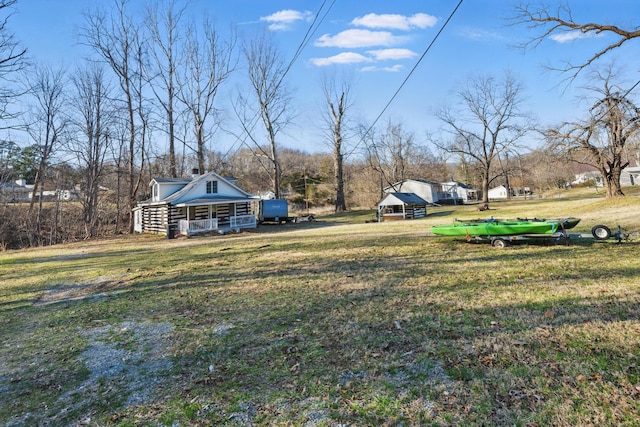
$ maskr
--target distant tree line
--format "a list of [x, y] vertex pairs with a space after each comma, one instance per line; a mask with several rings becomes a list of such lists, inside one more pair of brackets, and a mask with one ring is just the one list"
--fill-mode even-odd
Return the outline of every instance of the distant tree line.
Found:
[[[451, 105], [441, 106], [435, 114], [443, 126], [437, 133], [416, 135], [397, 119], [371, 123], [356, 121], [355, 80], [349, 74], [327, 73], [316, 83], [322, 107], [318, 112], [318, 127], [327, 152], [312, 154], [282, 146], [282, 137], [297, 118], [293, 108], [295, 96], [286, 78], [292, 63], [285, 60], [274, 39], [267, 32], [241, 37], [233, 31], [221, 33], [210, 16], [193, 23], [185, 12], [185, 2], [177, 0], [149, 0], [142, 11], [126, 0], [113, 0], [87, 11], [77, 38], [93, 55], [69, 69], [37, 63], [13, 36], [8, 26], [17, 0], [0, 1], [0, 68], [0, 130], [0, 184], [6, 188], [18, 178], [33, 186], [33, 197], [19, 204], [4, 195], [0, 201], [0, 248], [41, 245], [132, 232], [132, 207], [150, 196], [147, 185], [152, 177], [187, 177], [193, 168], [236, 177], [240, 186], [253, 194], [271, 189], [277, 197], [287, 197], [298, 209], [329, 207], [338, 212], [356, 208], [373, 208], [386, 187], [408, 178], [441, 182], [455, 180], [482, 190], [484, 208], [488, 206], [488, 189], [499, 184], [536, 191], [563, 187], [573, 179], [575, 163], [592, 164], [605, 178], [608, 197], [621, 196], [620, 173], [638, 149], [639, 115], [631, 88], [612, 67], [597, 69], [593, 63], [617, 45], [613, 44], [587, 61], [559, 70], [575, 77], [582, 72], [592, 72], [583, 121], [550, 125], [535, 123], [526, 111], [523, 85], [516, 76], [472, 76], [458, 87]], [[570, 11], [560, 8], [556, 17], [543, 7], [517, 6], [514, 25], [526, 25], [543, 33], [531, 40], [532, 45], [556, 31], [611, 32], [620, 37], [619, 45], [637, 37], [639, 32], [595, 24], [580, 24], [572, 21]], [[226, 110], [220, 96], [222, 89], [230, 89], [231, 80], [243, 83]], [[238, 140], [235, 149], [226, 152], [219, 143], [222, 131]], [[55, 190], [71, 190], [74, 197], [49, 197]], [[27, 144], [18, 144], [16, 135], [26, 135]], [[534, 140], [542, 141], [535, 150], [529, 147]]]

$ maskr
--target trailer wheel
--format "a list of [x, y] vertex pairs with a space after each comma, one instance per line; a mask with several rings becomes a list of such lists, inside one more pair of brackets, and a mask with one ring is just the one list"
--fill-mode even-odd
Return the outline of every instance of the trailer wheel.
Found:
[[508, 244], [506, 240], [499, 238], [495, 238], [497, 239], [492, 240], [492, 246], [496, 248], [503, 248], [507, 247]]
[[611, 236], [611, 232], [609, 228], [607, 226], [603, 225], [597, 225], [593, 227], [591, 231], [594, 238], [594, 239], [599, 240], [605, 240], [610, 238]]

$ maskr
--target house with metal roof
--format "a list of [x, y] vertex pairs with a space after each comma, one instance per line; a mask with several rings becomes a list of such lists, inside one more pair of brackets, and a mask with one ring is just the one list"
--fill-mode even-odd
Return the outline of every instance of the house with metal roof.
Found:
[[[455, 182], [441, 183], [417, 179], [405, 179], [384, 188], [383, 191], [386, 193], [398, 192], [403, 193], [413, 193], [425, 200], [429, 204], [462, 204], [464, 200], [460, 193], [460, 184]], [[477, 197], [477, 191], [474, 196]]]
[[133, 209], [134, 221], [134, 231], [141, 233], [155, 233], [166, 234], [170, 238], [176, 235], [189, 235], [213, 231], [230, 231], [256, 227], [256, 219], [252, 211], [252, 195], [238, 187], [233, 179], [225, 178], [212, 171], [192, 178], [153, 178], [150, 183], [152, 198], [140, 203]]

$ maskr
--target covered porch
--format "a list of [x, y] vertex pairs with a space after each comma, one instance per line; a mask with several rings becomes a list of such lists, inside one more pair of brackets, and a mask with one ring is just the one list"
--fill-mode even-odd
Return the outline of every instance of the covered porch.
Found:
[[197, 199], [175, 205], [174, 209], [173, 222], [176, 226], [177, 234], [187, 236], [214, 231], [239, 231], [240, 229], [255, 228], [257, 225], [255, 216], [252, 212], [252, 199], [236, 198], [208, 198], [206, 199]]
[[178, 234], [188, 236], [200, 233], [204, 233], [212, 231], [237, 230], [245, 228], [256, 228], [256, 218], [252, 215], [230, 216], [227, 226], [221, 225], [217, 218], [198, 220], [179, 220], [177, 229]]

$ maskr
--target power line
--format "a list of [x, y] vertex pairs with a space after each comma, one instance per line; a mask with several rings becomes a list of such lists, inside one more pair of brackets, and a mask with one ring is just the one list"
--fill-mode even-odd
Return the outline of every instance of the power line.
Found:
[[[304, 36], [297, 48], [292, 58], [275, 86], [276, 90], [280, 87], [284, 79], [294, 64], [298, 59], [304, 49], [309, 43], [311, 39], [325, 19], [337, 1], [333, 0], [320, 19], [320, 15], [328, 0], [323, 0], [323, 1], [315, 15]], [[253, 130], [257, 124], [260, 116], [257, 113], [255, 119], [250, 126], [250, 130], [244, 129], [241, 135], [247, 134], [248, 138], [248, 132]], [[233, 150], [237, 142], [241, 142], [241, 144], [245, 144], [246, 138], [241, 140], [241, 136], [236, 136], [236, 142], [233, 143], [231, 148], [227, 151], [227, 155]]]
[[309, 27], [290, 62], [285, 70], [278, 83], [275, 87], [279, 87], [281, 83], [299, 57], [303, 50], [308, 44], [313, 36], [317, 31], [319, 27], [324, 21], [324, 20], [335, 4], [336, 0], [333, 0], [328, 8], [316, 26], [316, 23], [322, 10], [325, 6], [327, 0], [323, 0], [322, 4], [316, 13]]
[[[626, 99], [629, 94], [639, 85], [640, 85], [640, 80], [638, 80], [635, 84], [628, 89], [622, 96], [623, 99]], [[614, 107], [612, 106], [600, 115], [602, 116], [599, 120], [603, 119], [607, 114], [609, 114]]]
[[366, 131], [354, 149], [354, 151], [370, 132], [394, 100], [425, 57], [453, 17], [463, 2], [463, 0], [460, 0], [441, 27], [413, 67], [410, 71], [379, 114], [368, 129]]

